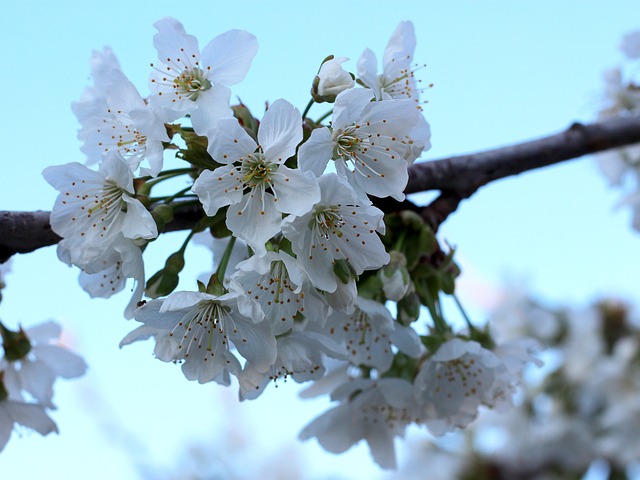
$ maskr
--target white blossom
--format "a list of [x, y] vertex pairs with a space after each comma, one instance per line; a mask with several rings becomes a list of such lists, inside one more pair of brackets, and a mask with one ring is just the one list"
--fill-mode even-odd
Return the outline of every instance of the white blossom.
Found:
[[267, 252], [263, 257], [254, 256], [236, 266], [238, 270], [233, 279], [240, 285], [247, 295], [259, 303], [274, 334], [279, 335], [290, 331], [293, 327], [296, 318], [302, 319], [306, 316], [313, 321], [323, 322], [326, 314], [326, 305], [310, 285], [305, 271], [299, 266], [294, 258], [284, 252]]
[[103, 255], [89, 264], [84, 266], [79, 277], [79, 282], [82, 288], [93, 298], [109, 298], [114, 294], [124, 289], [127, 279], [134, 279], [134, 287], [132, 297], [125, 310], [125, 318], [129, 319], [133, 317], [133, 313], [137, 304], [142, 298], [145, 286], [145, 274], [141, 248], [133, 241], [124, 237], [120, 236]]
[[384, 233], [383, 213], [377, 208], [363, 204], [349, 186], [335, 174], [328, 174], [318, 178], [322, 196], [311, 212], [301, 216], [290, 215], [282, 222], [282, 232], [291, 242], [298, 261], [306, 272], [314, 286], [327, 292], [335, 292], [339, 283], [333, 271], [333, 266], [336, 260], [346, 260], [358, 276], [365, 270], [380, 268], [390, 260], [377, 232]]
[[296, 146], [302, 139], [302, 127], [300, 112], [285, 100], [277, 100], [267, 110], [258, 130], [258, 145], [234, 119], [221, 119], [209, 133], [209, 152], [215, 160], [225, 165], [212, 171], [204, 170], [194, 184], [193, 190], [198, 196], [208, 216], [214, 216], [221, 207], [229, 205], [226, 224], [234, 234], [245, 241], [260, 255], [266, 253], [265, 243], [279, 232], [283, 213], [302, 215], [308, 212], [320, 197], [319, 188], [313, 175], [285, 167], [284, 162], [295, 153]]
[[92, 105], [86, 100], [75, 105], [74, 111], [82, 125], [77, 137], [84, 143], [81, 149], [87, 156], [89, 164], [99, 162], [104, 154], [114, 151], [119, 152], [128, 162], [132, 171], [136, 171], [144, 158], [149, 162], [151, 168], [141, 168], [141, 174], [155, 176], [161, 171], [163, 163], [163, 143], [170, 141], [164, 125], [155, 115], [133, 85], [118, 68], [106, 69], [100, 82], [100, 96], [94, 96]]
[[323, 355], [327, 355], [333, 358], [345, 359], [346, 353], [343, 348], [322, 334], [297, 330], [277, 338], [277, 357], [273, 366], [266, 372], [261, 372], [249, 361], [239, 376], [240, 392], [240, 399], [256, 399], [270, 382], [274, 383], [280, 379], [286, 382], [289, 377], [298, 383], [321, 378], [326, 372], [323, 360]]
[[406, 426], [414, 420], [413, 411], [412, 384], [406, 380], [393, 378], [385, 378], [377, 381], [361, 379], [353, 380], [337, 388], [332, 394], [332, 400], [339, 401], [339, 405], [321, 415], [304, 428], [300, 434], [300, 440], [306, 440], [315, 436], [324, 449], [333, 453], [342, 453], [361, 440], [365, 440], [368, 444], [374, 459], [381, 467], [388, 469], [396, 468], [396, 459], [394, 441], [395, 436], [403, 436]]
[[440, 346], [434, 355], [428, 358], [421, 367], [414, 381], [416, 401], [420, 407], [420, 416], [434, 435], [441, 435], [456, 428], [464, 428], [476, 418], [480, 405], [501, 410], [511, 405], [512, 397], [518, 379], [515, 372], [497, 355], [474, 341], [467, 341], [455, 337]]
[[363, 192], [378, 197], [390, 196], [400, 201], [404, 199], [404, 189], [408, 180], [407, 163], [404, 157], [407, 152], [407, 144], [403, 143], [406, 136], [418, 125], [420, 114], [409, 100], [391, 100], [372, 102], [371, 92], [366, 89], [351, 89], [342, 93], [336, 98], [331, 126], [315, 129], [308, 140], [299, 149], [299, 163], [301, 171], [312, 171], [317, 177], [323, 173], [329, 161], [334, 160], [337, 173], [346, 178], [356, 191]]
[[212, 381], [229, 385], [230, 374], [238, 375], [242, 366], [231, 348], [231, 343], [246, 360], [253, 363], [258, 371], [265, 372], [273, 365], [276, 357], [276, 340], [268, 325], [262, 321], [263, 315], [258, 305], [239, 292], [234, 291], [218, 296], [205, 293], [182, 291], [172, 293], [165, 299], [152, 300], [135, 311], [134, 318], [145, 325], [133, 331], [122, 340], [121, 346], [154, 336], [156, 341], [155, 354], [161, 360], [166, 362], [181, 361], [183, 373], [187, 379], [204, 383]]
[[51, 226], [54, 232], [63, 237], [60, 248], [66, 249], [69, 261], [81, 267], [99, 258], [120, 235], [130, 239], [153, 239], [158, 234], [156, 225], [151, 215], [138, 199], [134, 198], [132, 173], [127, 163], [118, 153], [112, 153], [101, 163], [99, 173], [77, 163], [48, 167], [43, 172], [45, 179], [55, 188], [60, 191], [51, 214]]
[[620, 50], [625, 54], [627, 58], [632, 59], [640, 58], [640, 31], [633, 31], [623, 36], [620, 46]]
[[419, 90], [416, 84], [412, 62], [416, 44], [415, 32], [411, 21], [402, 21], [393, 33], [386, 47], [382, 60], [383, 68], [382, 73], [378, 74], [377, 58], [374, 52], [369, 49], [365, 49], [358, 62], [358, 76], [365, 86], [372, 89], [377, 99], [383, 99], [386, 95], [392, 98], [405, 99], [411, 99], [415, 106], [419, 101]]
[[0, 362], [0, 371], [4, 373], [4, 384], [11, 398], [16, 399], [24, 399], [24, 392], [37, 401], [39, 405], [49, 408], [55, 408], [52, 402], [53, 392], [53, 384], [58, 377], [67, 378], [75, 378], [84, 374], [87, 367], [83, 359], [60, 345], [61, 327], [53, 320], [27, 328], [24, 332], [31, 346], [26, 356], [18, 360], [11, 361], [4, 357]]
[[419, 337], [411, 327], [405, 327], [395, 322], [388, 309], [382, 303], [358, 297], [355, 302], [355, 311], [350, 315], [339, 312], [334, 312], [329, 316], [324, 332], [337, 343], [344, 346], [348, 354], [348, 359], [352, 364], [373, 367], [381, 373], [386, 372], [391, 366], [394, 356], [393, 344], [402, 352], [412, 357], [417, 357], [422, 351]]
[[248, 32], [240, 30], [231, 30], [217, 36], [200, 51], [197, 40], [194, 36], [187, 34], [181, 23], [173, 18], [165, 17], [154, 24], [158, 31], [154, 38], [154, 45], [157, 50], [159, 63], [155, 65], [150, 85], [153, 94], [150, 100], [151, 105], [163, 121], [172, 121], [186, 114], [190, 114], [192, 125], [198, 135], [205, 135], [214, 125], [218, 118], [233, 116], [229, 106], [230, 92], [229, 86], [240, 82], [245, 76], [257, 51], [258, 46], [256, 38]]

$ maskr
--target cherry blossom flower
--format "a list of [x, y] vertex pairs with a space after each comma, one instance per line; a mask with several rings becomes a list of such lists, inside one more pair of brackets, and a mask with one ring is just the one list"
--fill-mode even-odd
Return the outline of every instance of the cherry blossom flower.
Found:
[[315, 436], [324, 449], [333, 453], [342, 453], [361, 440], [366, 439], [374, 459], [382, 468], [391, 469], [396, 468], [396, 459], [394, 441], [395, 436], [403, 436], [406, 426], [415, 420], [413, 413], [414, 405], [411, 383], [404, 379], [392, 378], [385, 378], [378, 380], [360, 379], [352, 380], [333, 391], [331, 396], [332, 400], [339, 401], [339, 405], [321, 415], [304, 428], [300, 434], [300, 440], [306, 440]]
[[269, 383], [282, 379], [286, 381], [290, 377], [295, 381], [300, 383], [321, 378], [326, 372], [322, 356], [327, 355], [333, 358], [346, 359], [346, 350], [329, 338], [319, 333], [298, 330], [277, 338], [277, 357], [273, 366], [266, 372], [261, 372], [249, 361], [239, 376], [240, 392], [240, 399], [255, 399], [261, 394]]
[[129, 162], [131, 169], [135, 172], [143, 159], [149, 160], [150, 168], [141, 168], [141, 174], [155, 176], [161, 171], [163, 163], [163, 142], [169, 142], [169, 138], [164, 125], [155, 115], [140, 95], [135, 87], [118, 68], [106, 69], [99, 83], [101, 95], [95, 97], [92, 105], [87, 99], [74, 108], [82, 127], [78, 134], [78, 138], [83, 141], [82, 151], [87, 155], [89, 164], [98, 162], [108, 152], [117, 151]]
[[405, 327], [395, 322], [389, 311], [383, 304], [360, 297], [355, 300], [355, 312], [350, 315], [339, 312], [333, 312], [329, 317], [324, 332], [340, 345], [344, 345], [348, 353], [348, 359], [352, 364], [373, 367], [381, 373], [386, 372], [391, 365], [394, 357], [393, 345], [403, 352], [412, 357], [418, 357], [422, 350], [419, 335], [410, 327]]
[[279, 335], [290, 331], [293, 327], [296, 318], [303, 318], [307, 313], [312, 320], [325, 319], [326, 305], [310, 285], [305, 271], [299, 266], [294, 258], [283, 252], [267, 252], [263, 257], [254, 256], [236, 266], [238, 270], [233, 279], [241, 286], [245, 293], [259, 303], [265, 315], [265, 320], [269, 323], [274, 334]]
[[221, 207], [230, 205], [227, 214], [227, 225], [234, 234], [245, 241], [260, 255], [266, 252], [265, 243], [279, 232], [283, 213], [302, 215], [310, 211], [312, 207], [320, 198], [319, 188], [313, 174], [305, 174], [285, 166], [284, 162], [295, 153], [296, 146], [302, 139], [302, 126], [300, 112], [285, 100], [277, 100], [267, 110], [258, 130], [258, 145], [234, 119], [221, 119], [209, 133], [209, 152], [215, 160], [225, 165], [212, 171], [206, 169], [194, 183], [193, 190], [198, 196], [208, 216], [214, 216]]
[[[440, 346], [436, 352], [424, 362], [414, 381], [416, 398], [420, 411], [420, 415], [433, 435], [441, 435], [456, 428], [464, 428], [475, 419], [480, 405], [504, 411], [511, 404], [515, 386], [519, 381], [517, 375], [526, 362], [535, 359], [531, 355], [532, 343], [514, 343], [500, 353], [504, 358], [476, 342], [453, 338]], [[527, 352], [523, 361], [523, 353], [518, 348]]]
[[240, 30], [231, 30], [217, 36], [200, 52], [197, 39], [187, 33], [181, 23], [173, 18], [165, 17], [154, 24], [158, 31], [154, 38], [154, 45], [158, 52], [159, 63], [153, 66], [155, 70], [152, 75], [151, 84], [152, 96], [150, 100], [151, 105], [163, 121], [172, 121], [188, 113], [196, 133], [203, 136], [213, 127], [217, 119], [232, 116], [229, 101], [231, 92], [228, 86], [239, 83], [245, 76], [258, 49], [257, 39], [248, 32]]
[[154, 336], [156, 341], [155, 354], [161, 360], [167, 362], [181, 361], [183, 373], [187, 379], [204, 383], [212, 381], [229, 385], [230, 374], [238, 375], [241, 369], [240, 362], [231, 350], [231, 343], [245, 359], [253, 364], [258, 372], [266, 372], [273, 364], [276, 358], [276, 340], [268, 325], [262, 321], [263, 315], [258, 305], [240, 292], [232, 290], [228, 293], [218, 296], [205, 293], [184, 291], [171, 293], [166, 299], [153, 300], [135, 310], [134, 319], [145, 324], [126, 336], [121, 342], [121, 346]]
[[374, 91], [376, 99], [380, 100], [387, 96], [398, 99], [411, 99], [415, 106], [419, 101], [419, 91], [416, 85], [412, 63], [413, 56], [416, 45], [415, 31], [411, 21], [402, 21], [393, 33], [387, 45], [382, 59], [383, 67], [382, 73], [378, 75], [377, 59], [375, 53], [367, 48], [361, 56], [358, 62], [358, 75], [363, 84]]
[[282, 231], [285, 237], [290, 240], [298, 261], [309, 277], [314, 286], [327, 292], [335, 292], [339, 283], [333, 271], [334, 260], [345, 259], [359, 276], [364, 270], [379, 268], [389, 262], [389, 256], [376, 232], [384, 233], [383, 213], [373, 206], [363, 205], [349, 185], [335, 174], [328, 174], [319, 178], [321, 198], [312, 211], [301, 216], [291, 215], [282, 221]]
[[79, 282], [82, 288], [93, 298], [109, 298], [114, 294], [124, 289], [127, 279], [133, 279], [135, 284], [132, 297], [125, 310], [125, 319], [133, 318], [133, 313], [138, 303], [142, 298], [145, 286], [145, 274], [141, 248], [133, 241], [124, 237], [120, 236], [102, 256], [84, 267], [79, 276]]
[[391, 100], [372, 102], [370, 89], [351, 89], [340, 94], [336, 99], [331, 126], [313, 130], [310, 139], [299, 148], [299, 165], [302, 172], [309, 171], [320, 177], [330, 160], [334, 160], [337, 173], [346, 178], [355, 189], [377, 197], [385, 197], [390, 196], [400, 201], [404, 199], [404, 190], [408, 179], [407, 164], [405, 154], [409, 155], [405, 137], [418, 125], [420, 113], [409, 100]]
[[28, 328], [24, 332], [31, 346], [28, 353], [23, 358], [11, 361], [4, 357], [0, 362], [0, 371], [4, 373], [4, 384], [11, 397], [23, 399], [23, 392], [25, 392], [42, 406], [49, 408], [55, 408], [52, 402], [53, 390], [53, 384], [58, 377], [67, 378], [75, 378], [84, 374], [87, 367], [83, 359], [60, 345], [59, 340], [61, 333], [61, 328], [55, 321], [50, 321]]
[[51, 228], [62, 237], [61, 246], [68, 254], [68, 261], [82, 267], [102, 256], [120, 235], [130, 239], [154, 239], [158, 234], [156, 225], [151, 215], [138, 199], [134, 198], [132, 173], [126, 161], [118, 153], [112, 153], [101, 163], [99, 173], [77, 163], [48, 167], [43, 171], [44, 177], [52, 186], [60, 191], [51, 214]]

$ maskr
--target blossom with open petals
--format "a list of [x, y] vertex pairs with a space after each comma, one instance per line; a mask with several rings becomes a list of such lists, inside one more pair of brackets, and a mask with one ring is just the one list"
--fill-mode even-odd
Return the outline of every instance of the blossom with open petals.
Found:
[[389, 257], [378, 235], [384, 233], [383, 213], [379, 209], [363, 203], [349, 185], [335, 174], [328, 174], [318, 178], [321, 191], [321, 198], [311, 211], [301, 216], [291, 215], [283, 220], [282, 232], [291, 242], [298, 261], [306, 272], [314, 286], [327, 292], [335, 292], [339, 282], [333, 270], [336, 259], [347, 261], [358, 276], [365, 270], [376, 269], [388, 263]]
[[454, 338], [441, 345], [436, 352], [423, 363], [414, 381], [416, 400], [421, 417], [432, 434], [440, 435], [458, 428], [464, 428], [477, 417], [479, 405], [501, 410], [511, 406], [515, 386], [519, 381], [518, 375], [525, 363], [537, 360], [532, 355], [533, 344], [529, 342], [516, 342], [494, 352], [483, 347], [478, 342]]
[[253, 363], [258, 371], [265, 372], [272, 366], [276, 358], [276, 340], [268, 325], [262, 321], [263, 315], [258, 305], [240, 292], [233, 291], [219, 296], [204, 293], [183, 291], [171, 293], [166, 299], [153, 300], [135, 310], [134, 319], [145, 324], [125, 337], [120, 346], [154, 336], [156, 341], [155, 354], [161, 360], [167, 362], [182, 361], [182, 371], [187, 379], [203, 383], [214, 381], [224, 384], [229, 384], [230, 374], [238, 375], [242, 366], [231, 348], [232, 344], [246, 360]]
[[349, 381], [332, 392], [331, 399], [340, 402], [337, 406], [321, 415], [304, 428], [300, 434], [300, 440], [306, 440], [315, 436], [323, 448], [332, 453], [342, 453], [361, 440], [365, 440], [368, 444], [374, 459], [381, 467], [389, 469], [396, 468], [396, 459], [394, 441], [395, 436], [403, 436], [406, 426], [415, 420], [413, 414], [414, 406], [411, 383], [406, 380], [397, 378], [384, 378], [379, 380], [359, 379]]
[[382, 59], [383, 67], [382, 73], [378, 74], [377, 58], [374, 52], [367, 48], [361, 56], [358, 62], [358, 76], [364, 85], [373, 90], [376, 98], [380, 100], [386, 96], [399, 99], [411, 99], [416, 105], [419, 101], [419, 91], [417, 87], [412, 64], [416, 43], [414, 27], [411, 21], [402, 21], [393, 33], [387, 45]]
[[151, 167], [141, 169], [141, 174], [155, 176], [161, 171], [163, 163], [163, 143], [169, 140], [164, 124], [157, 117], [140, 95], [135, 87], [118, 68], [97, 69], [101, 76], [96, 82], [96, 86], [100, 85], [100, 95], [85, 95], [85, 100], [74, 104], [73, 109], [82, 125], [77, 137], [84, 143], [81, 149], [87, 156], [89, 164], [98, 163], [105, 154], [115, 151], [119, 152], [129, 163], [132, 171], [136, 171], [142, 160], [146, 159]]
[[138, 199], [134, 199], [133, 176], [128, 164], [118, 153], [112, 153], [101, 163], [99, 173], [77, 163], [48, 167], [43, 172], [44, 177], [52, 186], [60, 191], [51, 214], [51, 226], [53, 231], [62, 237], [62, 246], [69, 254], [68, 261], [81, 267], [99, 258], [120, 235], [130, 239], [152, 239], [158, 235], [156, 224], [151, 215]]
[[283, 213], [302, 215], [310, 211], [320, 197], [319, 187], [314, 176], [285, 166], [284, 162], [295, 153], [296, 146], [302, 139], [302, 122], [300, 112], [288, 102], [281, 99], [273, 103], [266, 112], [258, 130], [258, 145], [234, 119], [221, 119], [208, 134], [209, 143], [208, 151], [216, 161], [224, 165], [212, 171], [204, 170], [194, 184], [193, 190], [198, 196], [207, 215], [214, 216], [219, 208], [230, 204], [227, 214], [227, 226], [238, 237], [244, 240], [260, 255], [266, 252], [265, 243], [279, 232]]
[[346, 178], [355, 189], [377, 197], [385, 197], [390, 196], [400, 201], [404, 199], [404, 192], [408, 179], [407, 162], [405, 158], [408, 146], [405, 139], [419, 123], [420, 113], [409, 100], [398, 100], [372, 101], [371, 91], [367, 89], [351, 89], [340, 94], [336, 99], [331, 126], [313, 130], [309, 140], [300, 147], [299, 156], [299, 166], [302, 171], [311, 171], [317, 176], [322, 175], [329, 161], [334, 160], [337, 173]]
[[348, 359], [352, 364], [373, 367], [381, 373], [386, 372], [391, 365], [394, 357], [393, 344], [402, 352], [412, 357], [417, 357], [421, 352], [422, 347], [417, 333], [410, 327], [406, 327], [394, 321], [388, 309], [381, 303], [359, 297], [355, 301], [355, 311], [350, 315], [340, 312], [333, 312], [329, 317], [324, 332], [337, 343], [344, 346], [348, 353]]
[[158, 31], [154, 38], [154, 45], [158, 53], [159, 63], [153, 65], [154, 69], [151, 81], [152, 96], [150, 100], [150, 104], [163, 121], [172, 121], [186, 114], [190, 114], [193, 127], [198, 134], [205, 135], [219, 118], [232, 116], [229, 101], [231, 92], [228, 86], [239, 83], [245, 76], [258, 49], [257, 39], [248, 32], [240, 30], [231, 30], [217, 36], [200, 51], [197, 40], [194, 36], [187, 34], [182, 24], [174, 18], [165, 17], [154, 24]]
[[[129, 319], [133, 317], [133, 313], [138, 303], [142, 298], [145, 286], [145, 274], [141, 248], [132, 240], [119, 236], [104, 254], [89, 264], [84, 265], [79, 276], [79, 282], [82, 288], [93, 298], [108, 298], [124, 289], [128, 279], [133, 279], [135, 285], [131, 299], [125, 309], [125, 318]], [[70, 255], [67, 253], [61, 254], [59, 249], [59, 255]]]
[[49, 408], [55, 408], [52, 402], [53, 390], [53, 384], [58, 377], [67, 378], [75, 378], [84, 374], [87, 366], [82, 358], [59, 344], [59, 340], [61, 333], [61, 328], [55, 321], [49, 321], [26, 329], [24, 333], [30, 344], [30, 348], [25, 357], [15, 360], [10, 360], [5, 357], [0, 360], [0, 372], [4, 373], [4, 384], [10, 396], [15, 399], [22, 398], [25, 392], [43, 406]]
[[304, 270], [299, 266], [294, 258], [284, 252], [270, 252], [261, 257], [255, 255], [237, 265], [237, 271], [233, 278], [242, 288], [246, 294], [259, 303], [265, 315], [265, 320], [269, 323], [274, 334], [279, 335], [290, 331], [293, 327], [296, 318], [303, 318], [308, 314], [310, 320], [325, 319], [326, 305], [311, 286]]

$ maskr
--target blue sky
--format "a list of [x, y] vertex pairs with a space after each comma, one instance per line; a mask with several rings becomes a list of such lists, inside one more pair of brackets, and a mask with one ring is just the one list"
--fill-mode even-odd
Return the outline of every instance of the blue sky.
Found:
[[[4, 2], [0, 8], [0, 41], [3, 58], [0, 111], [3, 115], [3, 159], [0, 165], [0, 210], [49, 210], [57, 194], [40, 175], [45, 166], [83, 160], [76, 137], [78, 125], [69, 107], [89, 81], [90, 52], [108, 44], [116, 53], [126, 74], [145, 96], [150, 63], [156, 59], [152, 44], [153, 22], [165, 15], [176, 16], [203, 46], [214, 36], [232, 28], [246, 29], [258, 37], [260, 49], [246, 80], [232, 90], [260, 117], [266, 102], [285, 98], [302, 110], [309, 99], [308, 89], [322, 59], [331, 54], [352, 58], [344, 67], [353, 71], [359, 54], [368, 46], [381, 57], [386, 41], [400, 20], [413, 20], [418, 40], [415, 62], [427, 64], [420, 76], [434, 87], [425, 92], [425, 116], [431, 125], [433, 148], [423, 156], [425, 160], [497, 147], [554, 133], [577, 121], [594, 121], [602, 93], [601, 72], [623, 60], [616, 47], [623, 34], [640, 27], [640, 10], [634, 1], [475, 1], [394, 3], [369, 1], [282, 2], [126, 2], [118, 0], [107, 2]], [[295, 399], [295, 387], [272, 389], [254, 403], [235, 404], [235, 392], [212, 385], [200, 386], [187, 382], [176, 368], [153, 360], [150, 342], [118, 351], [117, 342], [134, 326], [120, 317], [127, 300], [125, 293], [109, 301], [91, 301], [76, 283], [77, 272], [56, 261], [55, 247], [16, 257], [0, 309], [0, 318], [9, 325], [30, 324], [54, 317], [69, 330], [68, 338], [91, 365], [86, 378], [58, 384], [55, 399], [60, 409], [53, 414], [62, 432], [58, 437], [15, 436], [0, 457], [0, 471], [38, 479], [58, 469], [68, 478], [141, 478], [132, 458], [151, 465], [175, 465], [175, 455], [194, 438], [231, 441], [226, 429], [232, 424], [255, 448], [226, 459], [233, 464], [275, 457], [280, 446], [293, 449], [306, 460], [307, 479], [340, 472], [344, 478], [374, 477], [375, 468], [368, 469], [368, 452], [362, 446], [343, 456], [326, 455], [313, 441], [297, 446], [295, 433], [326, 407], [324, 402], [307, 403]], [[456, 246], [462, 262], [484, 284], [499, 285], [512, 278], [525, 280], [533, 291], [550, 302], [584, 303], [604, 295], [617, 294], [637, 303], [640, 237], [631, 231], [629, 211], [612, 211], [621, 194], [608, 188], [591, 159], [586, 158], [490, 184], [464, 203], [442, 227], [441, 235]], [[204, 248], [190, 246], [191, 262], [185, 271], [183, 288], [191, 288], [208, 261]], [[161, 253], [174, 251], [185, 235], [175, 233], [151, 248], [150, 273], [162, 262]], [[463, 299], [482, 315], [473, 283]], [[311, 113], [319, 115], [325, 111], [316, 105]], [[348, 471], [356, 463], [359, 473]]]

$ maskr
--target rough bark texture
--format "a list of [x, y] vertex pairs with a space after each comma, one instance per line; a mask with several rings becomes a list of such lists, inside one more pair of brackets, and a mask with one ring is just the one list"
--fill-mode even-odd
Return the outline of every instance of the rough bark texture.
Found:
[[[431, 190], [440, 190], [442, 194], [428, 206], [420, 208], [407, 201], [402, 203], [387, 199], [376, 200], [376, 205], [386, 212], [395, 211], [406, 208], [420, 212], [425, 221], [435, 230], [457, 209], [461, 201], [471, 196], [481, 187], [495, 180], [579, 157], [584, 155], [640, 142], [640, 117], [628, 118], [618, 118], [587, 125], [576, 123], [563, 132], [536, 140], [492, 150], [415, 164], [410, 169], [406, 193], [414, 193]], [[27, 253], [42, 247], [56, 244], [60, 239], [51, 229], [49, 223], [49, 211], [17, 212], [0, 211], [0, 264], [16, 253]], [[199, 207], [192, 206], [177, 210], [174, 219], [163, 231], [173, 231], [191, 228], [202, 214]]]

